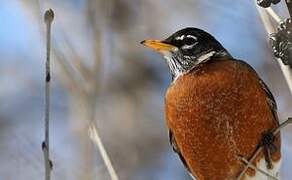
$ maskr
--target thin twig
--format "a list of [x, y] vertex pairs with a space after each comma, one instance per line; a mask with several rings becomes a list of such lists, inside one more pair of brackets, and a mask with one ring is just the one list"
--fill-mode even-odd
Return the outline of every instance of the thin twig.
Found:
[[237, 180], [241, 180], [241, 179], [245, 174], [245, 173], [247, 170], [249, 166], [251, 166], [252, 163], [259, 154], [263, 149], [263, 148], [261, 145], [253, 155], [252, 157], [248, 162], [238, 177]]
[[[242, 178], [249, 167], [252, 166], [252, 163], [263, 149], [263, 146], [260, 146], [252, 156], [250, 160], [246, 163], [246, 165], [240, 174], [237, 179], [240, 180]], [[292, 123], [292, 118], [287, 118], [289, 119], [279, 125], [277, 128], [272, 131], [274, 136], [278, 134], [276, 133], [279, 133], [281, 129], [287, 126], [287, 125]]]
[[248, 160], [241, 156], [237, 156], [237, 158], [247, 165], [249, 167], [255, 170], [255, 171], [259, 171], [260, 172], [268, 177], [272, 178], [273, 179], [277, 180], [277, 178], [271, 175], [259, 168], [258, 168], [252, 164], [250, 164]]
[[276, 135], [280, 130], [284, 128], [288, 125], [292, 123], [292, 117], [289, 117], [288, 120], [287, 120], [279, 125], [273, 132], [273, 135]]
[[[69, 81], [70, 85], [74, 88], [75, 91], [78, 91], [83, 98], [87, 98], [92, 107], [91, 114], [92, 114], [90, 119], [93, 123], [95, 119], [94, 115], [95, 113], [95, 107], [96, 107], [95, 103], [98, 90], [97, 88], [100, 80], [100, 66], [101, 68], [99, 55], [100, 49], [98, 45], [95, 48], [96, 56], [96, 60], [94, 66], [90, 72], [93, 72], [86, 75], [91, 75], [90, 79], [95, 79], [93, 86], [94, 87], [92, 91], [86, 91], [86, 89], [81, 85], [77, 85], [82, 83], [76, 78], [76, 73], [72, 73], [74, 72], [72, 66], [76, 67], [77, 70], [81, 72], [79, 73], [83, 75], [85, 74], [79, 70], [81, 70], [76, 63], [72, 65], [70, 61], [66, 61], [65, 53], [60, 50], [60, 48], [53, 48], [52, 51], [53, 55], [55, 55], [57, 62], [59, 62], [64, 74], [67, 76], [65, 76]], [[92, 128], [89, 128], [90, 132], [92, 132], [93, 136], [92, 140], [101, 152], [101, 156], [103, 159], [108, 170], [112, 180], [118, 180], [118, 177], [115, 171], [108, 155], [105, 150], [104, 145], [103, 145], [96, 128], [96, 125], [93, 126], [88, 126]], [[92, 29], [93, 28], [97, 38], [96, 45], [100, 41], [97, 37], [99, 33], [94, 22], [93, 25]], [[73, 48], [69, 47], [70, 52], [71, 51], [75, 51]], [[67, 43], [71, 43], [69, 41], [65, 41], [65, 44], [68, 45]], [[97, 78], [93, 78], [95, 74]], [[66, 34], [65, 33], [61, 34], [61, 36]], [[77, 55], [77, 52], [74, 52], [75, 55]], [[77, 58], [80, 58], [79, 54]], [[32, 7], [34, 6], [30, 6], [30, 8]], [[92, 131], [92, 129], [96, 130]]]
[[88, 129], [89, 136], [91, 139], [95, 144], [98, 148], [106, 166], [111, 177], [111, 180], [117, 180], [119, 179], [115, 170], [113, 167], [112, 163], [102, 142], [99, 135], [98, 134], [97, 129], [94, 123], [91, 123], [90, 127], [89, 125], [89, 131]]
[[[66, 56], [64, 50], [63, 52], [61, 48], [56, 47], [52, 47], [51, 56], [54, 57], [56, 63], [58, 63], [57, 66], [61, 70], [60, 73], [60, 77], [63, 77], [64, 79], [61, 78], [61, 82], [65, 84], [65, 85], [69, 90], [73, 90], [78, 92], [74, 94], [79, 94], [77, 93], [81, 92], [81, 95], [85, 97], [86, 91], [85, 86], [81, 85], [82, 83], [78, 78], [72, 66], [71, 59]], [[36, 5], [29, 4], [26, 0], [25, 2], [21, 1], [23, 4], [22, 8], [26, 8], [25, 11], [33, 12], [34, 16], [38, 19], [41, 13], [44, 6], [41, 0], [32, 1], [32, 3], [38, 4]], [[51, 43], [56, 45], [60, 44], [58, 40], [58, 43], [54, 43], [54, 40], [52, 36], [52, 41]]]
[[50, 103], [50, 82], [51, 78], [50, 71], [50, 46], [51, 28], [51, 24], [54, 18], [54, 14], [53, 10], [50, 9], [45, 12], [44, 19], [45, 24], [46, 22], [46, 48], [47, 46], [46, 52], [46, 56], [45, 85], [45, 139], [43, 143], [42, 144], [42, 148], [44, 156], [45, 170], [45, 180], [50, 180], [50, 175], [52, 168], [52, 163], [49, 156], [49, 123]]

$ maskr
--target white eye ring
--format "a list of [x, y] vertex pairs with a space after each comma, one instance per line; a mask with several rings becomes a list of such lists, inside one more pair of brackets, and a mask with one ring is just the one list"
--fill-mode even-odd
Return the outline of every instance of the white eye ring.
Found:
[[185, 36], [186, 35], [182, 35], [182, 36], [177, 37], [174, 39], [179, 40], [183, 40]]

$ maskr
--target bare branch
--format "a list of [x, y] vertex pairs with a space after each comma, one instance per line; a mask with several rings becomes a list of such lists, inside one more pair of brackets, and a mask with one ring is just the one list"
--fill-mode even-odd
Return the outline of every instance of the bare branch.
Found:
[[[260, 146], [252, 156], [250, 160], [246, 163], [246, 165], [238, 177], [237, 180], [240, 180], [242, 178], [249, 167], [253, 166], [252, 163], [263, 149], [263, 146]], [[290, 116], [290, 118], [281, 124], [275, 129], [271, 132], [273, 132], [273, 135], [277, 135], [277, 133], [279, 133], [281, 129], [287, 126], [287, 125], [292, 123], [292, 119]]]
[[247, 161], [244, 157], [240, 156], [237, 156], [238, 159], [244, 163], [249, 167], [255, 170], [255, 171], [259, 171], [260, 172], [268, 177], [272, 178], [273, 179], [277, 180], [277, 178], [276, 178], [264, 171], [258, 168], [252, 164], [250, 164], [248, 160]]
[[[100, 46], [99, 48], [100, 40], [100, 33], [96, 25], [92, 21], [92, 27], [94, 30], [96, 40], [95, 49], [96, 55], [95, 62], [92, 69], [87, 68], [83, 63], [78, 53], [70, 43], [69, 39], [67, 39], [65, 32], [59, 30], [59, 32], [63, 38], [64, 42], [64, 47], [70, 51], [76, 59], [75, 58], [73, 62], [68, 60], [66, 56], [64, 51], [60, 50], [61, 48], [52, 47], [52, 55], [56, 57], [57, 63], [59, 63], [61, 69], [64, 76], [68, 81], [69, 87], [73, 87], [74, 91], [76, 91], [78, 95], [81, 95], [90, 105], [92, 107], [89, 120], [93, 122], [94, 125], [90, 125], [90, 131], [93, 135], [91, 139], [100, 151], [102, 157], [108, 170], [112, 180], [118, 180], [118, 177], [115, 171], [108, 155], [106, 151], [99, 135], [97, 131], [96, 126], [94, 123], [95, 119], [96, 97], [99, 91], [98, 85], [100, 82], [100, 70], [101, 64], [99, 55], [100, 53]], [[88, 90], [82, 85], [82, 83], [74, 71], [73, 67], [77, 69], [79, 75], [80, 72], [80, 77], [85, 78], [87, 83], [88, 81], [92, 82], [92, 88]], [[88, 1], [92, 3], [97, 3], [95, 2]], [[32, 9], [32, 6], [27, 7]], [[94, 7], [98, 6], [94, 4]], [[34, 11], [39, 12], [34, 9]], [[51, 40], [54, 42], [54, 39]], [[37, 13], [34, 14], [38, 15]], [[91, 130], [96, 129], [93, 131]]]
[[51, 25], [54, 18], [54, 14], [53, 10], [50, 9], [45, 12], [44, 19], [45, 24], [46, 22], [46, 48], [47, 46], [46, 52], [46, 56], [45, 85], [45, 139], [43, 143], [42, 144], [42, 148], [44, 156], [45, 166], [45, 180], [50, 180], [50, 175], [52, 168], [52, 163], [49, 156], [49, 123], [50, 103], [50, 82], [51, 78], [50, 69], [50, 45], [51, 29]]
[[106, 150], [105, 149], [103, 144], [97, 131], [97, 129], [94, 123], [90, 123], [92, 124], [89, 127], [89, 131], [88, 129], [89, 136], [91, 139], [95, 144], [98, 148], [102, 157], [110, 175], [111, 179], [112, 180], [117, 180], [119, 179], [110, 159], [108, 155]]

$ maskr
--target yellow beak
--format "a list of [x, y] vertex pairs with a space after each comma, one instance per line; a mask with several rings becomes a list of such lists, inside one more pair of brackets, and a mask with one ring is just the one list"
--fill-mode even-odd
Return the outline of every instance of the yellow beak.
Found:
[[146, 46], [154, 50], [159, 52], [166, 51], [172, 51], [176, 49], [176, 47], [172, 45], [165, 43], [162, 42], [158, 40], [145, 40], [140, 43]]

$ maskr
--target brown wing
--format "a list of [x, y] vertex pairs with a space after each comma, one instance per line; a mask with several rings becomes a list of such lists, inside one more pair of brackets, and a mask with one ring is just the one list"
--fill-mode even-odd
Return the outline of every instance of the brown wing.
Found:
[[173, 134], [171, 130], [167, 131], [169, 132], [169, 139], [170, 145], [171, 145], [174, 152], [177, 153], [184, 166], [187, 170], [190, 175], [193, 179], [196, 179], [192, 173], [191, 173], [190, 169], [187, 164], [186, 161], [182, 155], [176, 143], [175, 136], [174, 138]]
[[274, 97], [269, 88], [262, 79], [261, 79], [253, 68], [253, 67], [249, 65], [249, 64], [244, 61], [240, 60], [235, 60], [237, 61], [243, 65], [248, 67], [250, 69], [256, 74], [259, 81], [262, 87], [266, 94], [267, 98], [267, 102], [269, 105], [274, 117], [275, 121], [277, 121], [278, 126], [279, 125], [279, 121], [277, 113], [277, 105]]

